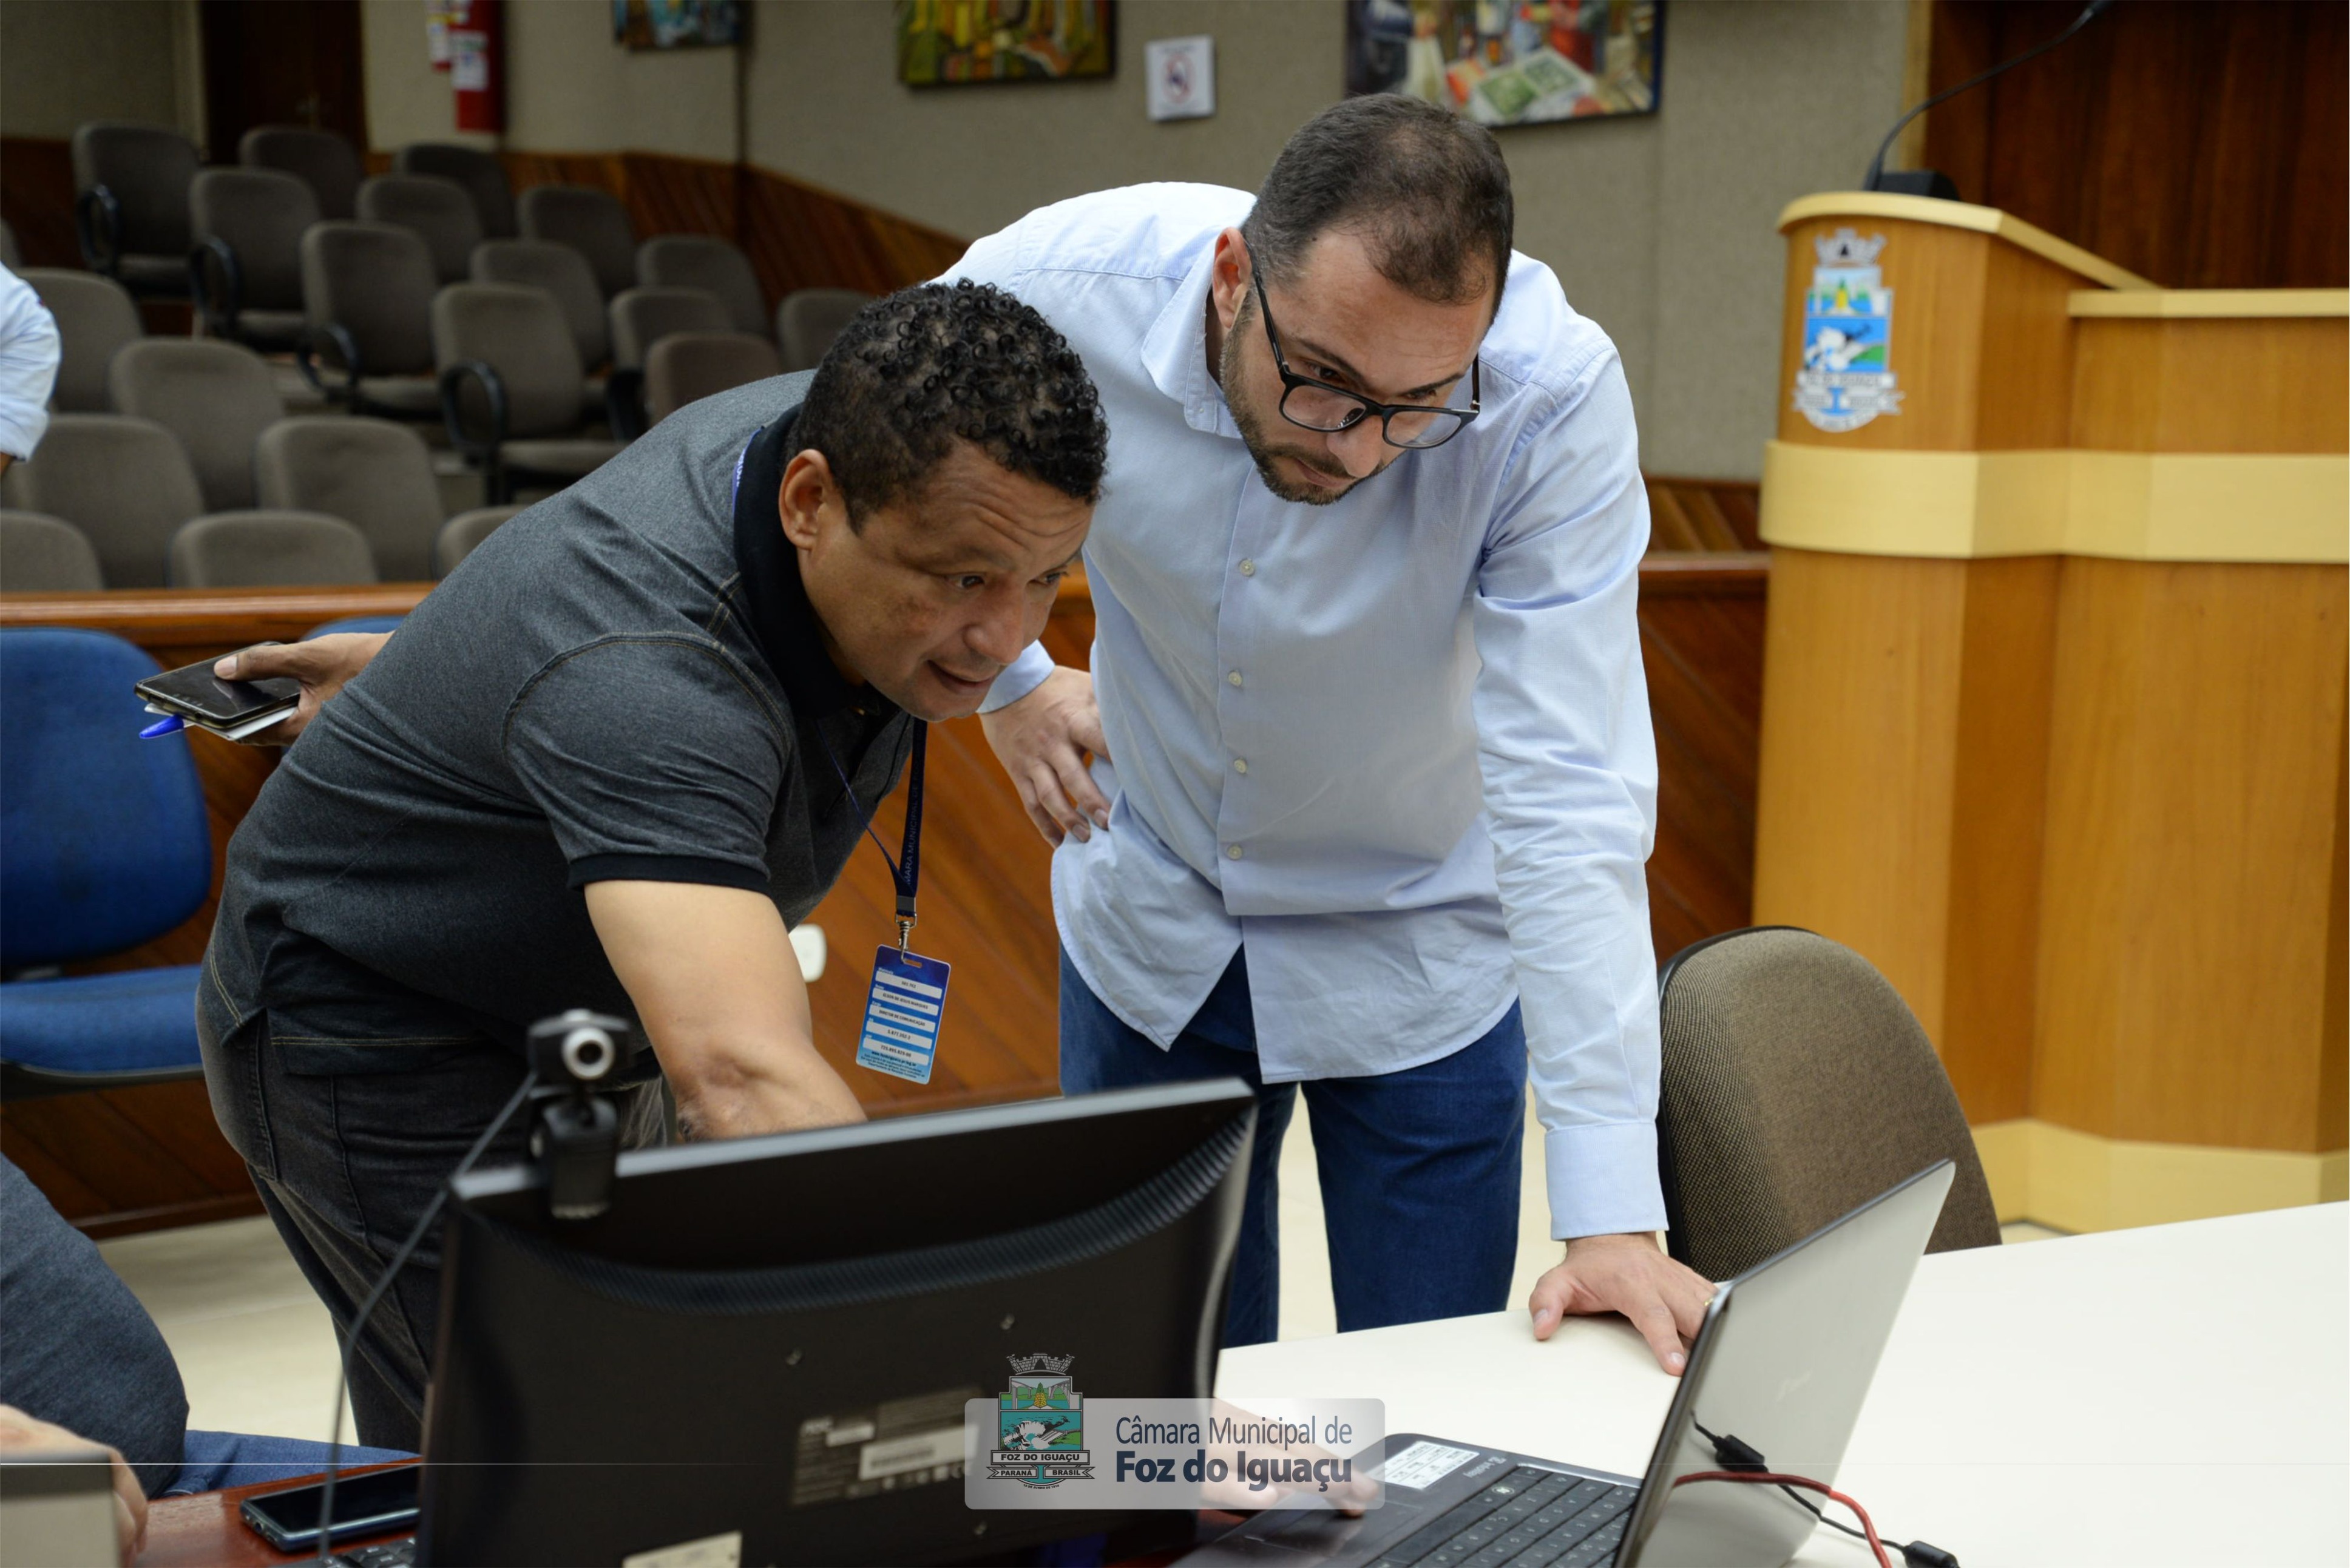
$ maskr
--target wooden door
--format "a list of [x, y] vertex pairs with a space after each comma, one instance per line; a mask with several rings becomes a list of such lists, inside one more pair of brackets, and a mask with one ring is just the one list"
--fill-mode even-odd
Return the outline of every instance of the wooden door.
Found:
[[200, 12], [210, 157], [214, 163], [234, 161], [238, 140], [245, 130], [263, 123], [300, 125], [340, 133], [363, 151], [367, 147], [359, 0], [202, 0]]

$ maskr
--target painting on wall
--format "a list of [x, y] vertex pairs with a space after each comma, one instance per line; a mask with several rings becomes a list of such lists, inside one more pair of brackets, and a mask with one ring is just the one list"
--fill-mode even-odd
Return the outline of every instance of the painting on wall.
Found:
[[912, 87], [1110, 77], [1115, 66], [1114, 0], [897, 0], [899, 79]]
[[635, 50], [738, 44], [742, 41], [741, 0], [611, 0], [615, 41]]
[[1662, 0], [1347, 0], [1346, 89], [1348, 93], [1399, 92], [1440, 103], [1481, 124], [1494, 127], [1655, 112], [1660, 89]]

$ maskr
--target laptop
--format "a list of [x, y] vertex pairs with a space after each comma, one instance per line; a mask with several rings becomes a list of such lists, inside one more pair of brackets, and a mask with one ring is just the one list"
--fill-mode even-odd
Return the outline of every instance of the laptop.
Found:
[[1183, 1568], [1774, 1568], [1787, 1562], [1820, 1523], [1818, 1494], [1757, 1483], [1676, 1482], [1701, 1472], [1768, 1469], [1832, 1483], [1902, 1300], [1955, 1175], [1944, 1158], [1720, 1287], [1710, 1304], [1644, 1477], [1636, 1479], [1457, 1439], [1391, 1433], [1371, 1456], [1385, 1480], [1385, 1507], [1351, 1519], [1312, 1509], [1272, 1509], [1180, 1560]]

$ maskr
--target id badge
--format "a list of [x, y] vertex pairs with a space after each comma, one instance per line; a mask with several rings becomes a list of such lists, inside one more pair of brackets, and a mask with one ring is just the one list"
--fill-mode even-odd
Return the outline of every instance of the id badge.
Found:
[[926, 1085], [931, 1076], [951, 968], [946, 962], [906, 952], [886, 943], [879, 947], [856, 1059], [860, 1066]]

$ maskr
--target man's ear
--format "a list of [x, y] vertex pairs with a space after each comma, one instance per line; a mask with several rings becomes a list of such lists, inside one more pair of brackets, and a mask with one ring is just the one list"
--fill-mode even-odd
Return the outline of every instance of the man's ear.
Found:
[[1227, 227], [1217, 236], [1212, 261], [1211, 292], [1212, 304], [1223, 330], [1230, 330], [1248, 291], [1252, 265], [1246, 243], [1238, 227]]
[[795, 454], [786, 465], [779, 490], [778, 514], [784, 535], [797, 548], [807, 549], [815, 547], [822, 532], [823, 514], [828, 506], [845, 511], [846, 504], [823, 453], [807, 448]]

